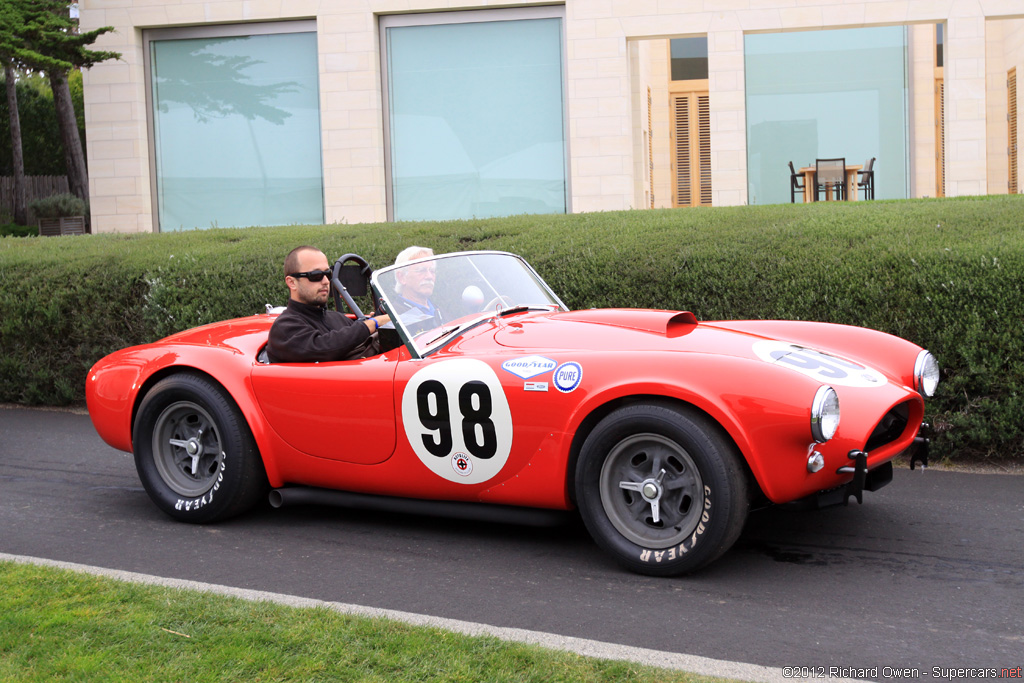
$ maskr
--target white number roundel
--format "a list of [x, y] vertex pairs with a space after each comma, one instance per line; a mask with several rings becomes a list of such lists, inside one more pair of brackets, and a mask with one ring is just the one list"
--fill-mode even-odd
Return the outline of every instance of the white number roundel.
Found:
[[487, 481], [499, 473], [506, 463], [511, 449], [513, 433], [510, 407], [497, 375], [485, 362], [472, 359], [454, 359], [427, 365], [414, 374], [405, 388], [402, 399], [402, 416], [406, 437], [419, 459], [433, 472], [444, 479], [461, 484], [477, 484]]
[[823, 383], [837, 386], [862, 387], [878, 387], [887, 385], [886, 377], [880, 372], [872, 368], [822, 352], [785, 342], [764, 340], [753, 344], [753, 350], [758, 357], [767, 362], [781, 366], [813, 378]]

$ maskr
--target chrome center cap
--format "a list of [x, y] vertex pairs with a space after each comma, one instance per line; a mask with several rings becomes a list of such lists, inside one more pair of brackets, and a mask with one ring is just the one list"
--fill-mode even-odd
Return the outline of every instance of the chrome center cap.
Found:
[[645, 499], [650, 500], [654, 500], [658, 498], [660, 493], [660, 488], [653, 482], [649, 481], [644, 483], [641, 492]]
[[186, 445], [186, 449], [187, 453], [191, 456], [196, 456], [200, 451], [200, 444], [195, 440], [193, 439], [188, 441]]

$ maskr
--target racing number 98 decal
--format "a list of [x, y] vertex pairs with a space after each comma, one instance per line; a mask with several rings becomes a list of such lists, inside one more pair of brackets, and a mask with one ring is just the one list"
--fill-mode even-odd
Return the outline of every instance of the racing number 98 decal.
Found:
[[406, 436], [414, 452], [429, 469], [444, 479], [461, 484], [475, 484], [485, 482], [498, 474], [507, 462], [511, 448], [513, 432], [509, 405], [497, 375], [485, 362], [472, 359], [454, 359], [428, 365], [414, 374], [405, 388], [402, 399], [402, 415]]

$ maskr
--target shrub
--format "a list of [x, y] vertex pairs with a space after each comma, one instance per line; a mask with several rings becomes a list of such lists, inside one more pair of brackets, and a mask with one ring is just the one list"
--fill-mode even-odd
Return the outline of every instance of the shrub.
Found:
[[941, 362], [944, 380], [926, 415], [937, 429], [933, 452], [940, 456], [1024, 457], [1024, 337], [1016, 330], [1024, 316], [1024, 233], [1018, 228], [1024, 197], [997, 197], [624, 212], [438, 222], [209, 230], [161, 234], [95, 235], [73, 240], [0, 240], [0, 402], [63, 404], [82, 402], [88, 367], [107, 352], [208, 322], [264, 311], [265, 303], [283, 304], [288, 296], [280, 275], [283, 256], [296, 244], [315, 244], [332, 258], [347, 252], [361, 253], [376, 268], [391, 262], [409, 244], [427, 245], [439, 252], [472, 249], [500, 249], [522, 254], [571, 308], [622, 306], [692, 310], [700, 320], [770, 318], [816, 320], [865, 326], [897, 334], [933, 351]]
[[61, 193], [30, 201], [27, 208], [37, 218], [55, 218], [87, 215], [89, 210], [88, 202], [70, 193]]
[[0, 237], [8, 236], [21, 237], [33, 236], [38, 234], [38, 228], [35, 226], [25, 226], [14, 223], [0, 223]]

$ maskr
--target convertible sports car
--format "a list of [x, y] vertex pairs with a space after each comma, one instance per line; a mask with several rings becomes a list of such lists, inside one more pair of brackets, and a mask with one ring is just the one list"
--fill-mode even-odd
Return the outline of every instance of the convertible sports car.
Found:
[[155, 342], [114, 352], [94, 365], [87, 379], [88, 410], [100, 437], [117, 449], [133, 452], [140, 479], [155, 504], [175, 520], [208, 523], [241, 513], [268, 497], [274, 506], [307, 502], [489, 518], [530, 510], [577, 510], [597, 544], [634, 572], [673, 576], [700, 568], [727, 551], [739, 536], [751, 505], [800, 501], [820, 505], [844, 503], [891, 481], [893, 457], [905, 452], [927, 464], [926, 440], [920, 436], [925, 397], [934, 394], [940, 371], [932, 354], [909, 342], [874, 330], [832, 324], [777, 321], [700, 322], [689, 312], [628, 309], [569, 310], [523, 259], [501, 251], [444, 254], [371, 272], [365, 260], [349, 253], [331, 269], [335, 306], [345, 301], [354, 318], [364, 317], [356, 300], [369, 288], [374, 305], [391, 314], [395, 329], [380, 329], [381, 354], [357, 361], [269, 364], [263, 351], [277, 311], [190, 329]]

